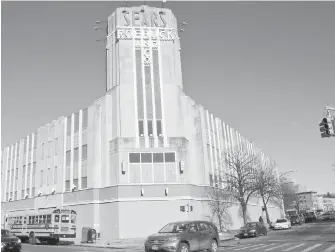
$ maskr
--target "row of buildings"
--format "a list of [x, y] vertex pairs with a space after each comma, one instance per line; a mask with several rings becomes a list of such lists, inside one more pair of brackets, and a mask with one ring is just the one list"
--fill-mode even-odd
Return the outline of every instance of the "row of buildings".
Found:
[[311, 211], [309, 210], [318, 211], [325, 211], [323, 212], [331, 211], [335, 211], [335, 195], [333, 195], [329, 193], [321, 195], [314, 191], [308, 191], [304, 192], [301, 192], [297, 194], [299, 202], [300, 202], [299, 206], [300, 210], [304, 210]]
[[[238, 147], [265, 157], [261, 149], [223, 121], [212, 114], [185, 94], [183, 88], [177, 20], [169, 9], [153, 8], [146, 6], [119, 8], [108, 17], [107, 56], [107, 89], [105, 95], [88, 106], [68, 116], [61, 117], [41, 127], [34, 133], [3, 149], [1, 153], [2, 217], [7, 213], [46, 208], [67, 207], [74, 209], [78, 213], [77, 226], [79, 230], [85, 226], [94, 227], [102, 237], [111, 239], [144, 236], [156, 231], [168, 222], [189, 219], [212, 219], [212, 214], [206, 202], [205, 189], [209, 186], [213, 186], [225, 172], [222, 160], [223, 153]], [[228, 218], [231, 224], [228, 228], [235, 229], [241, 227], [243, 220], [238, 214], [239, 205], [235, 204], [230, 210]], [[257, 220], [262, 213], [260, 200], [251, 198], [248, 210], [250, 220]], [[273, 220], [282, 215], [282, 210], [269, 204], [268, 208]], [[182, 206], [192, 206], [193, 211], [181, 211]]]

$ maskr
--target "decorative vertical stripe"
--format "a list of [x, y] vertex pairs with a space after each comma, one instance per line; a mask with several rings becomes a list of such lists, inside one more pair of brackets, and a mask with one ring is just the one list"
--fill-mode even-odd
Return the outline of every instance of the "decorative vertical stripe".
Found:
[[[147, 99], [145, 90], [146, 90], [145, 84], [146, 86], [145, 71], [144, 59], [145, 60], [144, 50], [141, 50], [141, 66], [142, 78], [141, 82], [142, 86], [141, 88], [143, 93], [143, 102], [144, 118], [143, 116], [144, 122], [144, 129], [145, 147], [147, 148], [149, 147], [148, 130], [147, 116], [147, 112], [146, 99]], [[141, 44], [143, 44], [143, 39], [141, 39]]]
[[[137, 95], [139, 91], [138, 90], [138, 84], [142, 82], [138, 81], [137, 76], [142, 73], [141, 72], [140, 69], [138, 71], [138, 63], [140, 67], [141, 60], [140, 58], [138, 62], [136, 51], [137, 52], [135, 45], [135, 38], [132, 39], [133, 45], [133, 51], [132, 49], [133, 57], [133, 72], [135, 76], [134, 77], [134, 104], [135, 108], [134, 109], [135, 115], [134, 115], [136, 123], [135, 124], [135, 135], [136, 147], [139, 148], [139, 127], [138, 118], [139, 120], [138, 111], [139, 106], [138, 102], [142, 100], [140, 99], [138, 99]], [[108, 181], [110, 181], [110, 178], [109, 173], [110, 169], [107, 169], [108, 177]], [[139, 57], [141, 57], [141, 53], [139, 51], [138, 56]], [[132, 29], [133, 33], [136, 30]]]
[[[212, 149], [211, 136], [210, 118], [210, 116], [208, 110], [206, 110], [207, 129], [207, 130], [209, 137], [209, 153], [208, 153], [210, 161], [211, 166], [211, 170], [210, 173], [211, 173], [213, 177], [214, 175], [214, 165]], [[214, 176], [213, 178], [213, 183], [214, 181]]]
[[143, 95], [142, 76], [142, 60], [141, 49], [136, 49], [135, 53], [136, 63], [136, 80], [137, 98], [138, 116], [137, 118], [141, 120], [144, 120], [144, 100]]
[[[154, 147], [158, 147], [157, 125], [156, 114], [156, 109], [155, 104], [156, 106], [155, 97], [155, 85], [154, 81], [153, 62], [153, 50], [154, 49], [150, 48], [150, 56], [151, 60], [150, 69], [150, 74], [151, 92], [151, 104], [153, 113], [152, 117], [153, 121], [152, 125], [153, 127]], [[153, 171], [152, 173], [154, 174], [154, 169], [151, 170]]]
[[218, 118], [216, 118], [215, 121], [215, 128], [217, 133], [216, 136], [217, 146], [216, 146], [218, 151], [216, 152], [218, 153], [217, 160], [218, 177], [219, 183], [219, 187], [222, 187], [222, 160], [221, 145], [221, 141], [220, 141], [222, 133], [219, 129], [219, 125], [221, 125]]
[[74, 160], [74, 125], [75, 117], [73, 113], [71, 116], [71, 131], [70, 142], [71, 140], [70, 147], [70, 152], [71, 156], [70, 161], [70, 191], [73, 185], [73, 178]]
[[[79, 150], [78, 157], [78, 189], [81, 189], [82, 187], [81, 181], [82, 175], [82, 133], [83, 115], [83, 110], [80, 110], [79, 113], [79, 122], [78, 139], [78, 152]], [[109, 179], [109, 169], [107, 169], [107, 172], [108, 174], [106, 174], [107, 178]], [[87, 130], [86, 131], [87, 133]], [[109, 151], [108, 152], [109, 154]]]
[[155, 100], [155, 113], [157, 121], [162, 119], [162, 101], [160, 85], [159, 60], [158, 49], [153, 49], [152, 52], [152, 63], [153, 69], [152, 67], [153, 75], [153, 84], [154, 90], [155, 96], [154, 94]]
[[161, 42], [160, 40], [156, 40], [158, 41], [158, 54], [159, 78], [159, 86], [160, 86], [161, 102], [162, 120], [162, 129], [163, 141], [164, 147], [168, 147], [168, 142], [166, 133], [165, 114], [164, 94], [164, 88], [163, 90], [164, 82], [163, 84], [164, 77], [163, 79], [162, 61]]
[[[63, 154], [63, 161], [62, 184], [62, 193], [65, 192], [66, 187], [65, 183], [66, 171], [66, 155], [67, 149], [66, 151], [67, 141], [67, 124], [69, 123], [68, 121], [68, 117], [64, 117], [64, 135]], [[63, 205], [63, 202], [60, 204]], [[63, 194], [62, 197], [63, 199]]]

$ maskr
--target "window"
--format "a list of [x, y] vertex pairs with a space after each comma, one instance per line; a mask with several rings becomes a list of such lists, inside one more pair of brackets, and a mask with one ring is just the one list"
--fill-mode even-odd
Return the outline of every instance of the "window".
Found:
[[30, 190], [29, 187], [26, 191], [26, 193], [28, 196], [28, 198], [30, 194]]
[[66, 152], [66, 164], [67, 166], [70, 165], [71, 161], [71, 151], [70, 150]]
[[43, 174], [44, 176], [43, 171], [42, 169], [40, 175], [41, 176], [40, 179], [40, 185], [42, 188], [43, 184]]
[[70, 135], [71, 133], [71, 124], [72, 118], [73, 117], [69, 116], [67, 118], [67, 135]]
[[140, 153], [129, 153], [129, 162], [132, 163], [140, 163]]
[[78, 179], [73, 179], [73, 183], [76, 188], [75, 190], [79, 189], [78, 188]]
[[58, 138], [55, 138], [54, 149], [54, 154], [57, 155], [58, 153]]
[[164, 161], [164, 157], [163, 153], [153, 153], [153, 162], [156, 163], [163, 163]]
[[82, 111], [82, 129], [86, 129], [88, 124], [88, 110], [87, 108], [83, 110]]
[[148, 134], [149, 136], [153, 136], [153, 127], [152, 120], [148, 120], [147, 122], [148, 128]]
[[171, 152], [172, 153], [164, 153], [165, 155], [165, 162], [175, 162], [175, 153]]
[[82, 148], [82, 160], [88, 159], [87, 158], [87, 145], [83, 145]]
[[83, 189], [87, 188], [87, 177], [82, 177], [81, 180], [81, 188]]
[[139, 136], [144, 136], [144, 124], [143, 120], [139, 120], [138, 123], [139, 132]]
[[78, 162], [79, 160], [79, 148], [75, 148], [74, 151], [74, 162]]
[[57, 166], [55, 166], [54, 169], [54, 178], [53, 176], [54, 180], [54, 184], [57, 184]]
[[141, 163], [152, 163], [152, 153], [141, 153]]
[[70, 180], [66, 180], [68, 181], [65, 181], [65, 191], [70, 191]]
[[42, 143], [41, 148], [41, 158], [43, 161], [44, 155], [44, 143]]
[[47, 173], [47, 185], [49, 186], [50, 185], [51, 175], [51, 169], [49, 166]]
[[78, 132], [79, 130], [79, 113], [76, 113], [74, 116], [74, 132]]
[[60, 220], [59, 215], [55, 215], [54, 218], [54, 222], [59, 223]]
[[71, 215], [71, 223], [76, 223], [76, 215]]
[[46, 216], [46, 223], [50, 224], [51, 222], [51, 215], [50, 214]]
[[69, 223], [69, 215], [62, 215], [61, 218], [61, 222], [64, 223]]
[[162, 124], [161, 120], [157, 120], [156, 122], [157, 132], [157, 136], [162, 136]]

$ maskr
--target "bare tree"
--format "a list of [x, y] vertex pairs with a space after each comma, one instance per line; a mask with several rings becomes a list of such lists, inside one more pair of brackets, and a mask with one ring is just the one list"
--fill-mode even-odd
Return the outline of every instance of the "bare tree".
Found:
[[263, 204], [263, 208], [266, 214], [267, 223], [269, 224], [271, 223], [269, 215], [267, 206], [270, 201], [280, 204], [282, 200], [282, 193], [280, 179], [277, 173], [276, 168], [276, 162], [264, 163], [263, 164], [260, 160], [259, 165], [260, 163], [259, 169], [256, 170], [255, 183], [255, 189], [257, 194], [261, 197]]
[[230, 223], [227, 219], [227, 211], [230, 206], [231, 208], [232, 202], [231, 198], [228, 192], [222, 189], [224, 188], [214, 187], [209, 187], [207, 193], [208, 191], [208, 205], [214, 217], [217, 221], [219, 225], [220, 232], [222, 232], [225, 226], [226, 226]]
[[234, 151], [225, 153], [224, 158], [226, 166], [226, 171], [224, 175], [224, 183], [226, 187], [227, 191], [229, 191], [232, 197], [239, 202], [241, 207], [243, 219], [245, 225], [247, 222], [247, 205], [250, 198], [255, 192], [254, 180], [255, 178], [255, 172], [257, 165], [258, 160], [257, 156], [237, 147]]

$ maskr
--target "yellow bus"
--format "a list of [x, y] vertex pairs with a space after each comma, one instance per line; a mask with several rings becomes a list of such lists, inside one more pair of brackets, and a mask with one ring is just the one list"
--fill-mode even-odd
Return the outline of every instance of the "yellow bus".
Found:
[[9, 230], [23, 241], [30, 239], [28, 243], [35, 244], [37, 239], [41, 242], [47, 242], [50, 244], [57, 244], [60, 238], [76, 238], [76, 220], [77, 215], [76, 211], [69, 209], [43, 209], [39, 210], [29, 210], [24, 212], [7, 214], [5, 220], [5, 229]]

